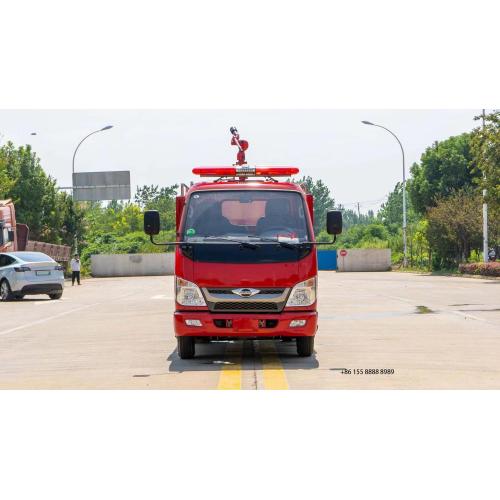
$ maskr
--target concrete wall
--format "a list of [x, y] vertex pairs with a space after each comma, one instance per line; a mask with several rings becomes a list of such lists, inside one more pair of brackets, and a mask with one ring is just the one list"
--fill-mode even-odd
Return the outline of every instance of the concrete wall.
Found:
[[344, 258], [341, 254], [341, 250], [337, 250], [337, 271], [341, 272], [364, 271], [389, 271], [391, 268], [391, 249], [346, 249], [347, 254]]
[[[167, 275], [174, 275], [174, 252], [170, 253], [144, 254], [103, 254], [91, 256], [91, 272], [94, 277], [130, 276]], [[337, 270], [341, 272], [360, 271], [388, 271], [391, 267], [391, 249], [347, 249], [347, 255], [343, 258], [337, 251]]]
[[98, 277], [129, 276], [169, 275], [174, 275], [174, 253], [157, 253], [153, 254], [100, 254], [91, 256], [91, 272], [93, 276]]

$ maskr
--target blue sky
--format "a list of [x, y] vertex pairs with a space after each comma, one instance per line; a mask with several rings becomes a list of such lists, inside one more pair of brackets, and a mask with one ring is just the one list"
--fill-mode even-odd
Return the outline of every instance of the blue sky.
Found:
[[[18, 144], [31, 143], [47, 172], [57, 179], [59, 185], [68, 186], [71, 182], [71, 162], [74, 148], [87, 133], [109, 124], [115, 128], [90, 137], [81, 147], [76, 157], [76, 171], [117, 170], [131, 170], [132, 185], [153, 184], [168, 185], [197, 179], [190, 173], [193, 167], [203, 165], [231, 165], [235, 160], [236, 148], [230, 146], [229, 126], [235, 125], [243, 138], [250, 142], [247, 158], [249, 164], [298, 166], [302, 174], [323, 179], [329, 186], [337, 203], [342, 203], [351, 208], [359, 200], [362, 212], [377, 208], [402, 175], [401, 152], [395, 139], [382, 129], [361, 125], [361, 119], [384, 125], [396, 133], [404, 145], [408, 169], [434, 141], [471, 130], [478, 124], [472, 118], [482, 110], [367, 110], [117, 110], [0, 110], [0, 144], [10, 140]], [[29, 136], [34, 130], [37, 136]]]

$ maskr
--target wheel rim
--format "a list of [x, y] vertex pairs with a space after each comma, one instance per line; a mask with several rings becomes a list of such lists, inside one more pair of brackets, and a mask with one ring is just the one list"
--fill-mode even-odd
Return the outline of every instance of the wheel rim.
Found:
[[4, 281], [1, 285], [0, 289], [0, 293], [2, 300], [5, 300], [7, 298], [8, 292], [7, 283], [5, 282]]

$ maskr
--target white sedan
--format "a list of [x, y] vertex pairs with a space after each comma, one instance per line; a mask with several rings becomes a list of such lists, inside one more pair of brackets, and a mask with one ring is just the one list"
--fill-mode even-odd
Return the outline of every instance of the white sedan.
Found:
[[46, 294], [53, 300], [60, 299], [63, 293], [64, 283], [64, 268], [47, 255], [40, 252], [9, 252], [5, 253], [0, 253], [0, 300], [5, 301], [16, 299], [21, 299], [26, 295], [33, 295]]

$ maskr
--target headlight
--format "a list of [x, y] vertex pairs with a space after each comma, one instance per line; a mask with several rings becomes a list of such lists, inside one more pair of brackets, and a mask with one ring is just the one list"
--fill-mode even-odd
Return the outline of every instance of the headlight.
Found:
[[290, 295], [287, 302], [286, 306], [309, 306], [313, 304], [316, 300], [316, 277], [309, 279], [294, 286]]
[[205, 306], [206, 303], [200, 289], [197, 285], [182, 278], [176, 277], [176, 299], [179, 304], [186, 306]]

